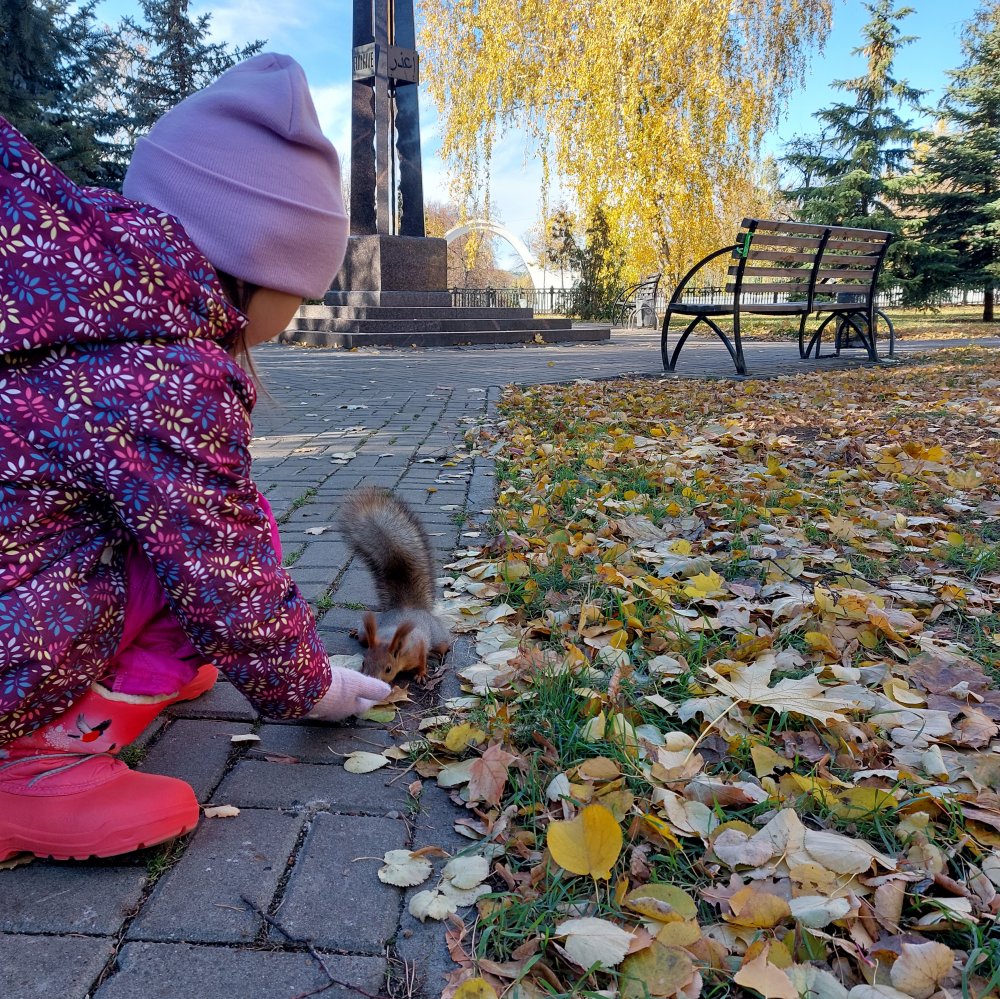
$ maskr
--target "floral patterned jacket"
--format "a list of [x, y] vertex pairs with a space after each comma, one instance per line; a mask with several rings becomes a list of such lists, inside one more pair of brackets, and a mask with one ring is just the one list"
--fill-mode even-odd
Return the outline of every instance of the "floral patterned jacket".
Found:
[[174, 218], [108, 191], [78, 188], [0, 117], [0, 745], [56, 717], [109, 670], [121, 638], [125, 596], [124, 559], [127, 548], [137, 542], [148, 556], [175, 615], [194, 646], [221, 669], [265, 716], [279, 718], [301, 717], [327, 691], [330, 665], [306, 602], [279, 562], [251, 474], [250, 443], [254, 386], [224, 348], [246, 323], [224, 297], [213, 270]]

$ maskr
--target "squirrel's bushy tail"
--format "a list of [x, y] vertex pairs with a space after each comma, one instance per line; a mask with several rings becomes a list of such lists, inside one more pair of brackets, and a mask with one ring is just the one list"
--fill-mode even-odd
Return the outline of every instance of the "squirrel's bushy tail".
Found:
[[376, 487], [363, 487], [347, 496], [339, 520], [341, 529], [353, 552], [363, 560], [373, 577], [383, 608], [415, 608], [430, 610], [435, 602], [435, 570], [428, 537], [422, 524], [411, 509], [388, 490]]

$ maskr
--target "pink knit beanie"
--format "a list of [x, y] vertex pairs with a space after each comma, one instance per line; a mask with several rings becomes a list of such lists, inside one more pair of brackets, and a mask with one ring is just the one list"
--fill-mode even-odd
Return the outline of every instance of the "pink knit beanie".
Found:
[[209, 86], [185, 99], [156, 122], [147, 137], [138, 140], [123, 186], [124, 196], [153, 206], [178, 218], [195, 244], [214, 267], [256, 285], [310, 298], [323, 298], [344, 259], [348, 226], [341, 188], [339, 161], [334, 147], [322, 133], [302, 68], [290, 56], [265, 52], [229, 69]]

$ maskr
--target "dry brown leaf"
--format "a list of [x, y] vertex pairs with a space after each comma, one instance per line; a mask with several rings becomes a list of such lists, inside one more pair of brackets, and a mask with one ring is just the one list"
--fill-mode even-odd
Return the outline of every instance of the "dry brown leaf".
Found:
[[942, 981], [951, 973], [956, 954], [950, 948], [943, 944], [935, 942], [927, 942], [920, 944], [903, 943], [900, 955], [890, 969], [890, 979], [893, 986], [915, 999], [929, 999], [938, 989]]
[[508, 778], [508, 771], [511, 764], [517, 759], [516, 755], [504, 751], [498, 743], [493, 743], [483, 752], [482, 756], [472, 762], [469, 768], [469, 797], [471, 801], [484, 801], [490, 804], [498, 804]]

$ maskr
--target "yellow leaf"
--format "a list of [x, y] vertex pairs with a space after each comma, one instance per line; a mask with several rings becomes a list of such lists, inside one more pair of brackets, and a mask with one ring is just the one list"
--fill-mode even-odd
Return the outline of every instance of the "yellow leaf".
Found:
[[683, 539], [678, 539], [671, 542], [667, 547], [669, 552], [675, 554], [685, 556], [689, 556], [692, 551], [692, 546], [689, 540]]
[[555, 862], [571, 873], [604, 879], [610, 878], [612, 869], [620, 854], [623, 842], [622, 830], [610, 811], [599, 803], [584, 807], [575, 819], [566, 821], [557, 820], [550, 823], [547, 833], [547, 845]]
[[886, 790], [868, 787], [855, 787], [832, 795], [834, 803], [828, 799], [827, 803], [838, 817], [850, 820], [862, 818], [877, 812], [889, 811], [895, 808], [898, 802], [892, 793]]
[[736, 984], [756, 990], [766, 999], [799, 999], [799, 991], [784, 971], [768, 961], [767, 951], [761, 951], [753, 960], [744, 964], [732, 979]]
[[954, 470], [947, 473], [947, 481], [953, 488], [963, 490], [970, 490], [975, 489], [984, 482], [983, 475], [974, 469], [960, 471]]
[[775, 769], [790, 769], [793, 765], [792, 761], [780, 755], [770, 748], [756, 742], [750, 749], [756, 775], [758, 777], [766, 776], [774, 773]]
[[713, 570], [706, 573], [700, 573], [691, 577], [687, 585], [683, 587], [683, 592], [694, 599], [708, 599], [725, 594], [724, 579]]
[[620, 999], [644, 999], [648, 996], [661, 997], [674, 996], [692, 980], [696, 972], [694, 962], [687, 952], [679, 948], [666, 946], [655, 940], [652, 945], [626, 958], [620, 968]]
[[467, 980], [461, 984], [454, 994], [453, 999], [497, 999], [497, 993], [490, 984], [481, 978], [473, 978]]
[[792, 914], [789, 905], [784, 899], [766, 892], [760, 891], [748, 886], [736, 892], [730, 899], [731, 914], [723, 914], [726, 920], [737, 925], [758, 928], [772, 928]]
[[642, 817], [658, 834], [678, 849], [682, 849], [682, 845], [667, 823], [662, 819], [654, 815], [647, 814]]
[[674, 885], [658, 883], [652, 883], [633, 889], [627, 896], [623, 904], [629, 909], [643, 916], [662, 922], [672, 922], [680, 920], [694, 920], [697, 915], [697, 906], [690, 896], [680, 888]]
[[656, 937], [657, 941], [669, 947], [687, 947], [699, 940], [702, 934], [699, 924], [693, 920], [680, 920], [663, 924]]
[[449, 752], [457, 754], [463, 751], [471, 744], [479, 745], [485, 738], [485, 733], [468, 722], [464, 722], [449, 729], [445, 737], [444, 743], [445, 747]]
[[834, 656], [839, 655], [829, 636], [823, 633], [815, 631], [809, 631], [804, 634], [805, 640], [811, 649], [829, 653]]

